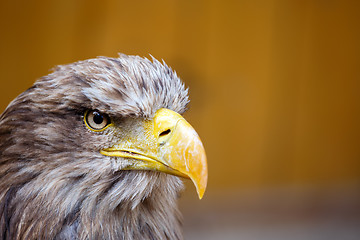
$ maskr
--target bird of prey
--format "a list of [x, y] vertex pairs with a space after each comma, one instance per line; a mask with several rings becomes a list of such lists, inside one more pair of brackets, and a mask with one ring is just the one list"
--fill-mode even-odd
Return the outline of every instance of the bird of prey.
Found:
[[192, 127], [181, 115], [186, 109], [188, 102], [188, 91], [174, 71], [163, 62], [151, 59], [121, 54], [118, 58], [100, 57], [57, 67], [53, 72], [35, 82], [33, 86], [14, 99], [0, 117], [0, 239], [169, 239], [182, 239], [181, 218], [177, 205], [179, 194], [183, 187], [181, 178], [188, 178], [192, 180], [201, 199], [207, 185], [207, 163], [204, 149], [199, 137]]

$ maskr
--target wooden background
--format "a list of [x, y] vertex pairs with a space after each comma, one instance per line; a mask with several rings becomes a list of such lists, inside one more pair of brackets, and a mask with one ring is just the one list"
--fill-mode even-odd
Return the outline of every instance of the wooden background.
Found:
[[[261, 0], [245, 1], [204, 0], [190, 1], [179, 0], [131, 1], [107, 0], [61, 0], [51, 1], [45, 0], [19, 1], [1, 0], [0, 7], [0, 53], [1, 83], [0, 106], [1, 112], [13, 98], [30, 86], [38, 78], [49, 73], [49, 69], [57, 65], [102, 55], [116, 57], [118, 52], [146, 56], [150, 54], [159, 59], [163, 59], [175, 69], [190, 89], [191, 107], [185, 116], [201, 136], [207, 151], [209, 167], [209, 185], [204, 200], [213, 193], [236, 192], [245, 189], [262, 189], [280, 186], [331, 187], [339, 184], [360, 186], [360, 1], [341, 0]], [[190, 194], [196, 196], [192, 188]]]

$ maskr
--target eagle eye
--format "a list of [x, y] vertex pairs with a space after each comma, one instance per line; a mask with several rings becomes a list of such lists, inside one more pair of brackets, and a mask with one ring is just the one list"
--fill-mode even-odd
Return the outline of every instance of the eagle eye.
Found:
[[111, 122], [111, 121], [108, 115], [100, 112], [96, 110], [89, 110], [85, 112], [84, 119], [86, 126], [90, 129], [94, 131], [101, 131], [107, 128], [107, 127]]

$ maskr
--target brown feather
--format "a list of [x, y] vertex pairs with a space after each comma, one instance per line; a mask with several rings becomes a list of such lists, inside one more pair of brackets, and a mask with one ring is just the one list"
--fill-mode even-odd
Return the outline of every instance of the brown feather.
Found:
[[101, 57], [57, 67], [53, 73], [38, 80], [34, 85], [11, 102], [0, 118], [0, 239], [182, 239], [180, 224], [181, 217], [177, 207], [177, 198], [183, 184], [179, 178], [162, 173], [146, 171], [121, 171], [126, 164], [125, 159], [107, 157], [99, 153], [99, 149], [111, 145], [116, 139], [109, 138], [108, 135], [91, 132], [84, 125], [83, 116], [86, 109], [97, 109], [108, 114], [119, 121], [135, 119], [151, 118], [158, 109], [167, 108], [180, 113], [184, 112], [188, 103], [187, 90], [176, 74], [164, 63], [135, 56], [122, 55], [118, 58]]

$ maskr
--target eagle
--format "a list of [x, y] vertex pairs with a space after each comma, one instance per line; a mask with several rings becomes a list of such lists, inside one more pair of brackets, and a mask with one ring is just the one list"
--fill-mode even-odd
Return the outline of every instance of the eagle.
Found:
[[11, 102], [0, 117], [0, 239], [67, 239], [71, 240], [102, 239], [182, 239], [181, 214], [177, 206], [178, 199], [183, 188], [183, 178], [192, 179], [200, 199], [203, 195], [207, 184], [207, 162], [204, 147], [196, 131], [182, 116], [189, 102], [188, 90], [178, 76], [164, 61], [160, 62], [153, 57], [149, 58], [120, 54], [117, 58], [99, 57], [56, 67], [50, 74], [37, 80], [34, 85], [22, 93]]

